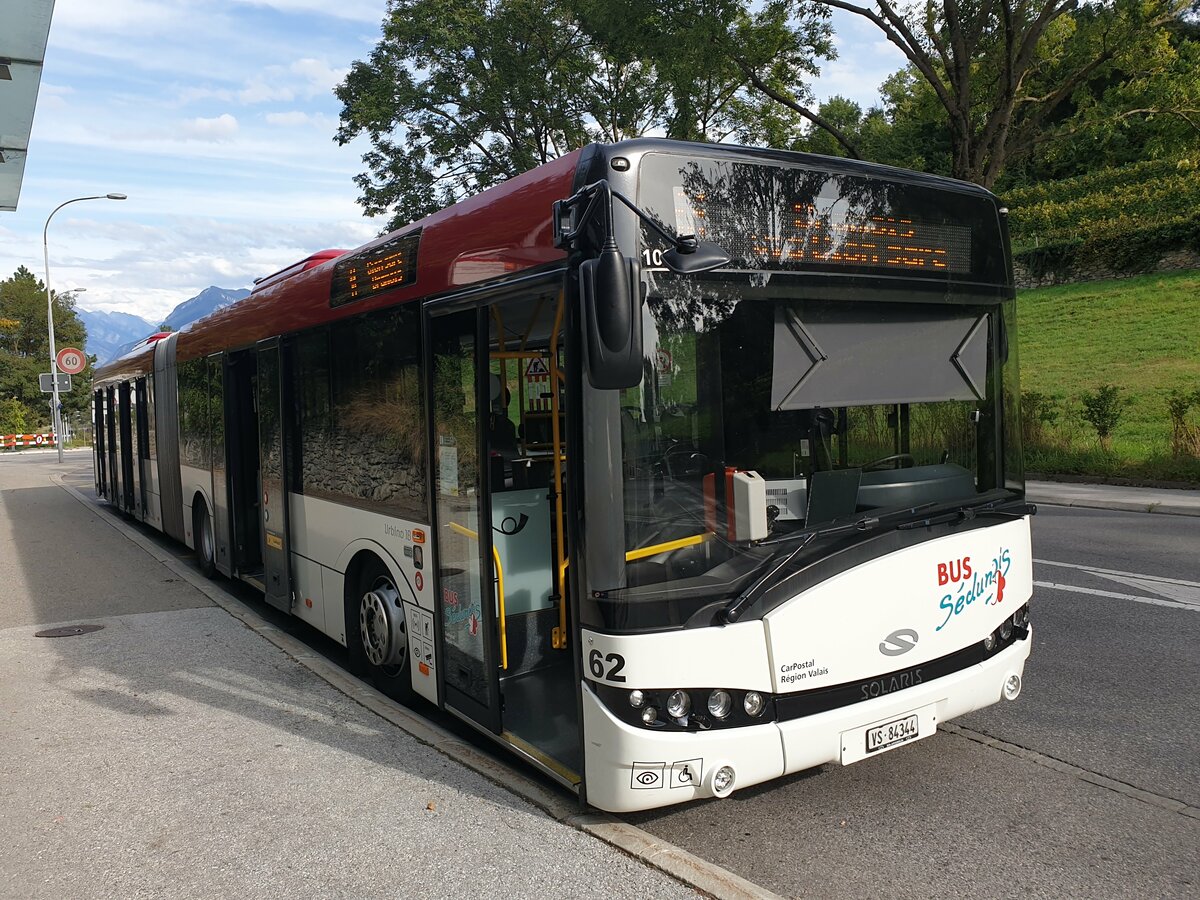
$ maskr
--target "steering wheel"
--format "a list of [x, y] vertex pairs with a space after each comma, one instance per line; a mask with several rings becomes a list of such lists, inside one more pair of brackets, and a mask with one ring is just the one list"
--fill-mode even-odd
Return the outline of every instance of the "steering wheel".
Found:
[[890, 463], [904, 463], [904, 465], [898, 465], [894, 468], [905, 468], [915, 466], [915, 459], [910, 453], [901, 453], [887, 456], [876, 460], [862, 467], [864, 472], [871, 471]]

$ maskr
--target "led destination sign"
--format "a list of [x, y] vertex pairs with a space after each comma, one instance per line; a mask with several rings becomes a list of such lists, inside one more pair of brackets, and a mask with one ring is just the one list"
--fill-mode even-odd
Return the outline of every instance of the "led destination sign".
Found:
[[388, 240], [365, 251], [338, 259], [334, 266], [331, 287], [330, 306], [337, 306], [374, 296], [387, 290], [415, 283], [417, 271], [417, 254], [420, 232], [414, 232]]
[[963, 225], [923, 222], [904, 215], [874, 214], [840, 197], [816, 197], [813, 202], [795, 202], [776, 210], [734, 209], [727, 203], [713, 203], [704, 193], [690, 199], [683, 187], [674, 187], [676, 223], [681, 233], [694, 233], [702, 239], [716, 241], [752, 268], [779, 268], [806, 263], [918, 270], [968, 272], [971, 260], [971, 231]]
[[[918, 279], [1007, 285], [1009, 277], [1003, 250], [1002, 222], [996, 198], [975, 187], [879, 167], [863, 166], [864, 171], [832, 171], [806, 159], [765, 162], [650, 153], [639, 165], [639, 205], [669, 227], [718, 244], [732, 255], [731, 269], [775, 271], [849, 272], [866, 275], [889, 273]], [[657, 238], [647, 232], [642, 236], [652, 261]]]

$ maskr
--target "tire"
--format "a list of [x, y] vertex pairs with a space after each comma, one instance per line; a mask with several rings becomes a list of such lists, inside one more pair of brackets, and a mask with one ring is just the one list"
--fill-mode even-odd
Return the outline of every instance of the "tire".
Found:
[[377, 557], [372, 557], [360, 567], [348, 590], [345, 602], [347, 647], [352, 669], [356, 674], [369, 677], [382, 692], [401, 703], [409, 704], [415, 697], [412, 686], [406, 620], [399, 592], [387, 567]]
[[212, 578], [216, 576], [215, 551], [215, 543], [212, 520], [203, 501], [199, 500], [193, 507], [193, 533], [198, 563], [201, 572], [205, 577]]

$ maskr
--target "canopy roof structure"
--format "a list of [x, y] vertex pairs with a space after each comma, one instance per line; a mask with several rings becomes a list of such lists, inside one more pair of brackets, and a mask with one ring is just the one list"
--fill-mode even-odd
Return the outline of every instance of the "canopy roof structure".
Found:
[[15, 211], [21, 187], [54, 4], [54, 0], [0, 0], [0, 211]]

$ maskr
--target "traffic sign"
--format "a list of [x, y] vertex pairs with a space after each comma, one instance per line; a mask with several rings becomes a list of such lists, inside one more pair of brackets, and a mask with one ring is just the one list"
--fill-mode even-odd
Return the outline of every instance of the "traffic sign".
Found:
[[[54, 376], [50, 373], [40, 373], [39, 378], [40, 388], [43, 393], [52, 393], [54, 390]], [[61, 372], [57, 374], [57, 387], [59, 394], [71, 391], [71, 375]]]
[[86, 367], [86, 358], [81, 350], [69, 346], [58, 351], [56, 358], [58, 368], [69, 375], [80, 374]]

